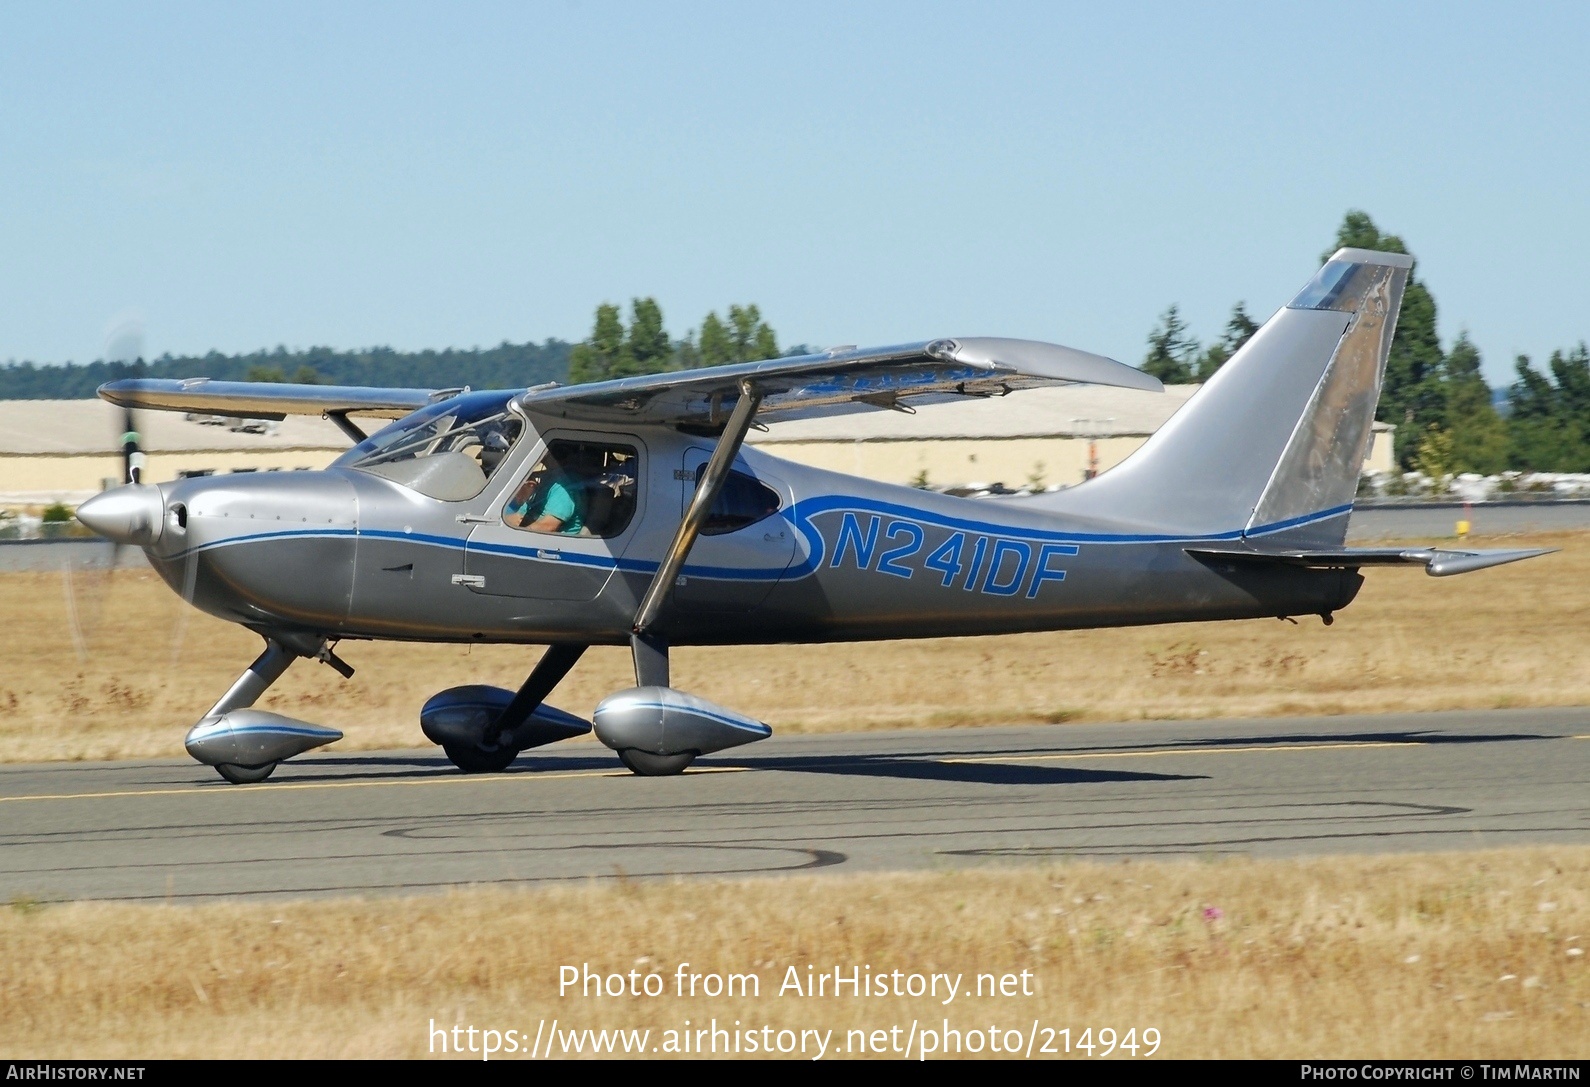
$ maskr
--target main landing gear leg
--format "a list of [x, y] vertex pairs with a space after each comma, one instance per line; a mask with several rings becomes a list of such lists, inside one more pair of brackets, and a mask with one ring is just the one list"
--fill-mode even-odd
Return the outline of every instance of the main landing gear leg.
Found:
[[[583, 655], [587, 645], [555, 645], [549, 647], [513, 698], [475, 743], [442, 743], [443, 749], [449, 760], [466, 773], [500, 772], [508, 767], [525, 745], [525, 738], [516, 734]], [[544, 738], [532, 742], [546, 742]]]
[[[659, 636], [639, 633], [631, 635], [631, 644], [637, 687], [669, 687], [669, 659], [667, 642]], [[644, 751], [634, 747], [621, 749], [617, 752], [622, 763], [635, 774], [642, 776], [668, 776], [680, 773], [689, 766], [696, 756], [694, 752], [663, 755]]]

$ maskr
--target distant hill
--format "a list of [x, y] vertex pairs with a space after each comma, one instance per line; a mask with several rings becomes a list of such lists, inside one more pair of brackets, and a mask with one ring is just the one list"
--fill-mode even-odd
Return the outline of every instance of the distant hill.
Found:
[[383, 347], [357, 351], [337, 351], [327, 347], [288, 352], [284, 347], [242, 355], [209, 354], [201, 357], [164, 357], [138, 364], [96, 362], [88, 364], [39, 365], [29, 362], [0, 365], [0, 399], [80, 399], [93, 397], [101, 383], [136, 374], [160, 378], [208, 377], [223, 380], [302, 380], [310, 377], [323, 384], [442, 388], [468, 385], [474, 388], [512, 388], [568, 379], [570, 343], [550, 338], [544, 343], [504, 344], [487, 349], [402, 352]]

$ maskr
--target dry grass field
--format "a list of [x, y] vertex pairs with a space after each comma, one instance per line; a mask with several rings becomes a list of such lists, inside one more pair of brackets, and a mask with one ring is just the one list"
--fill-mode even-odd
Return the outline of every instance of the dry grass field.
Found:
[[[831, 731], [904, 727], [1542, 706], [1590, 703], [1590, 674], [1582, 651], [1590, 630], [1590, 533], [1487, 539], [1487, 546], [1558, 546], [1561, 554], [1456, 578], [1432, 579], [1416, 569], [1371, 570], [1359, 598], [1329, 629], [1313, 618], [1294, 625], [1273, 620], [857, 645], [681, 649], [674, 654], [676, 685], [765, 719], [778, 731]], [[86, 657], [79, 656], [70, 637], [62, 575], [45, 573], [0, 574], [0, 761], [178, 756], [185, 729], [224, 691], [260, 648], [254, 635], [189, 609], [150, 572], [80, 575], [77, 592], [89, 633]], [[404, 645], [348, 642], [340, 650], [359, 672], [346, 682], [324, 666], [299, 661], [260, 705], [345, 730], [344, 750], [419, 746], [418, 709], [429, 694], [453, 684], [480, 682], [517, 687], [538, 649]], [[584, 716], [608, 693], [633, 683], [627, 650], [593, 649], [552, 697], [552, 702]]]
[[[1070, 1028], [1075, 1043], [1084, 1028], [1159, 1030], [1161, 1057], [1583, 1057], [1590, 1048], [1590, 847], [1553, 847], [1490, 852], [1276, 861], [1074, 863], [1035, 868], [726, 882], [585, 884], [524, 891], [477, 889], [412, 899], [181, 906], [93, 904], [0, 907], [0, 1052], [12, 1057], [427, 1056], [431, 1023], [520, 1031], [526, 1048], [540, 1021], [558, 1019], [560, 1029], [650, 1028], [652, 1045], [665, 1045], [664, 1031], [690, 1024], [835, 1030], [828, 1053], [842, 1055], [850, 1030], [900, 1028], [900, 1045], [911, 1022], [968, 1030]], [[933, 998], [777, 995], [789, 967], [964, 974], [962, 993], [948, 1006]], [[660, 973], [664, 996], [558, 996], [559, 966], [588, 964], [595, 972]], [[681, 961], [694, 973], [756, 973], [760, 997], [677, 997], [674, 974]], [[968, 996], [976, 974], [1031, 973], [1032, 996]]]

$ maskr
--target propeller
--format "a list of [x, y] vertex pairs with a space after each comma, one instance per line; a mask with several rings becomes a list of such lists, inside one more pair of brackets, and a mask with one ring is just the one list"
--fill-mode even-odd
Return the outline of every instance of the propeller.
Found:
[[[141, 377], [144, 370], [144, 325], [141, 316], [128, 312], [114, 320], [106, 334], [104, 358], [117, 372], [118, 377]], [[122, 484], [142, 482], [145, 460], [133, 410], [124, 406], [121, 418], [120, 446], [123, 460]]]
[[[109, 540], [109, 554], [102, 553], [79, 569], [68, 556], [63, 565], [63, 581], [68, 621], [74, 648], [80, 661], [87, 661], [94, 631], [98, 628], [111, 578], [122, 558], [123, 543]], [[118, 377], [141, 375], [144, 369], [144, 326], [141, 316], [130, 312], [113, 319], [105, 335], [104, 357]], [[121, 485], [143, 482], [146, 459], [132, 408], [123, 408], [120, 416], [118, 445], [122, 456]], [[93, 578], [84, 577], [83, 569], [93, 569]]]
[[[123, 368], [123, 376], [142, 376], [145, 369], [144, 354], [145, 332], [142, 317], [136, 313], [130, 312], [113, 321], [106, 338], [105, 359]], [[123, 460], [123, 484], [137, 484], [144, 482], [146, 459], [135, 415], [132, 408], [124, 406], [121, 418], [121, 448]], [[197, 555], [190, 551], [185, 561], [181, 597], [185, 606], [179, 610], [173, 637], [171, 659], [173, 666], [179, 662], [188, 624], [192, 613], [198, 573]], [[109, 569], [115, 569], [120, 559], [122, 544], [118, 542], [113, 545]]]

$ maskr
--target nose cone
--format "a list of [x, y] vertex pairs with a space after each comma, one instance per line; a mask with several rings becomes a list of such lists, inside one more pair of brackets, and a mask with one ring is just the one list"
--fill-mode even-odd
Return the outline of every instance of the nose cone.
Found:
[[79, 505], [76, 515], [83, 524], [98, 535], [119, 543], [145, 547], [152, 546], [159, 538], [163, 526], [164, 502], [158, 487], [151, 485], [126, 485], [102, 493]]

